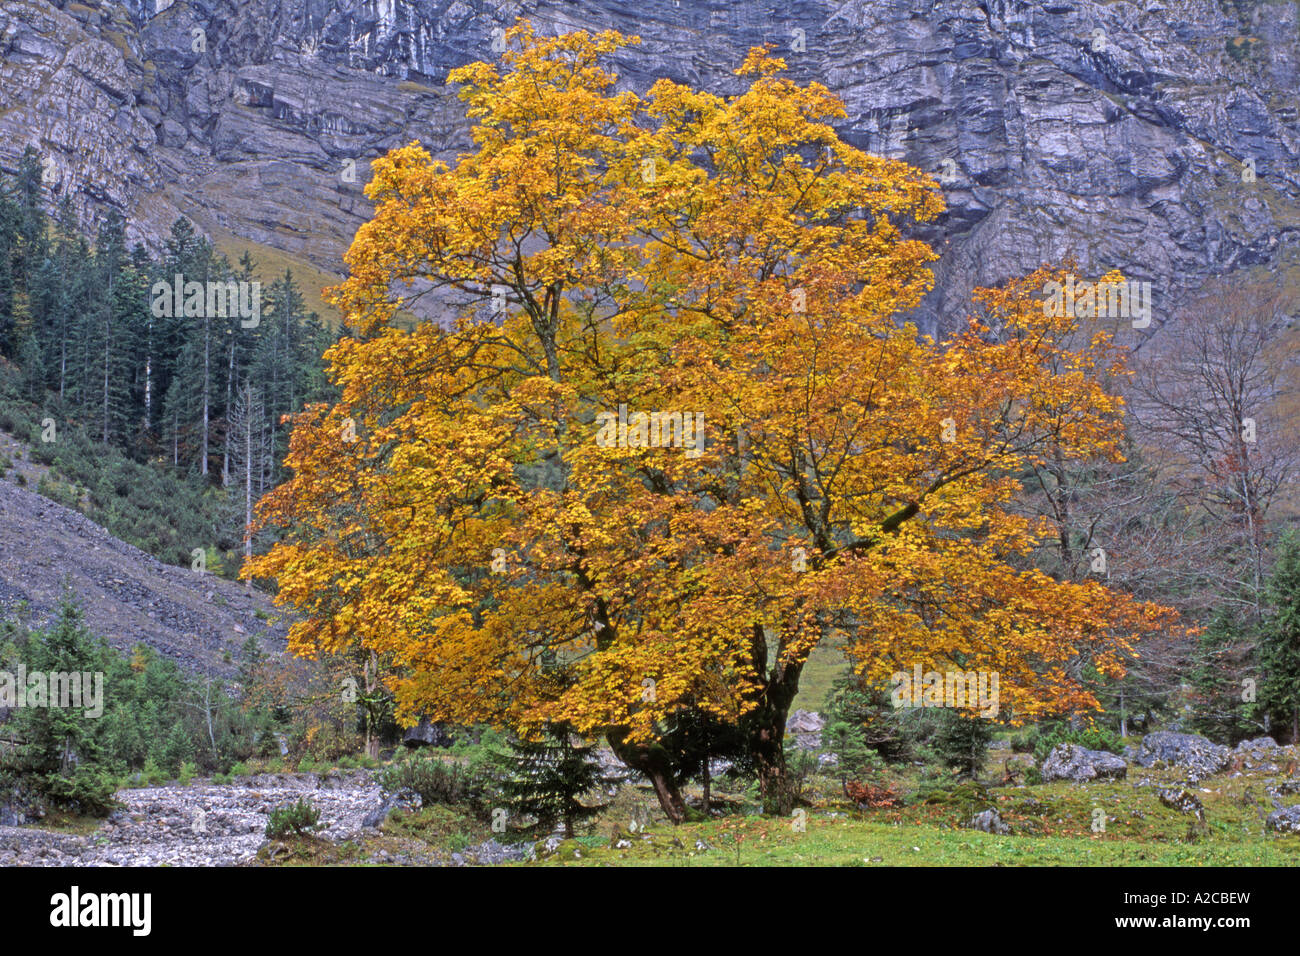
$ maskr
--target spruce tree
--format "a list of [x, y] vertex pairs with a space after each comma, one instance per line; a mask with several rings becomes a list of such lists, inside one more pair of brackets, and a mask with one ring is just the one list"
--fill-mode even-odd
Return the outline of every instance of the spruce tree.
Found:
[[1268, 613], [1261, 628], [1257, 655], [1264, 676], [1260, 686], [1260, 702], [1283, 723], [1290, 725], [1291, 743], [1300, 743], [1300, 537], [1293, 531], [1287, 533], [1279, 543], [1277, 559], [1266, 590]]
[[562, 823], [565, 838], [574, 838], [576, 825], [598, 813], [600, 806], [587, 807], [577, 798], [604, 782], [604, 777], [593, 757], [594, 746], [574, 745], [567, 724], [555, 724], [546, 726], [543, 736], [537, 740], [520, 739], [511, 743], [511, 754], [507, 759], [511, 775], [503, 784], [503, 790], [515, 812], [536, 817], [542, 826], [554, 827], [557, 822]]
[[[67, 775], [78, 762], [92, 762], [98, 755], [98, 717], [86, 715], [87, 706], [77, 706], [28, 706], [17, 710], [18, 736], [24, 741], [22, 756], [26, 769], [36, 774]], [[85, 625], [84, 614], [69, 591], [65, 591], [58, 606], [56, 619], [48, 628], [37, 633], [29, 646], [27, 665], [29, 678], [35, 673], [65, 675], [104, 672], [104, 650], [101, 642], [95, 640]], [[83, 700], [89, 699], [90, 688], [83, 688]]]

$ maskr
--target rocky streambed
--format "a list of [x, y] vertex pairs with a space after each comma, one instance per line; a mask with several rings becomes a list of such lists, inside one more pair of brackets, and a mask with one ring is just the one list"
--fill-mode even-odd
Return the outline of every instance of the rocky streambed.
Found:
[[[373, 832], [398, 801], [382, 791], [370, 770], [326, 773], [268, 774], [239, 778], [225, 785], [197, 780], [186, 786], [172, 785], [121, 790], [116, 797], [123, 805], [90, 834], [67, 833], [29, 826], [0, 826], [0, 865], [69, 866], [215, 866], [249, 864], [267, 841], [265, 830], [271, 811], [305, 797], [320, 813], [320, 837], [338, 844]], [[519, 848], [497, 845], [472, 848], [445, 863], [495, 863], [524, 856]], [[404, 860], [384, 851], [376, 862], [416, 862], [426, 864], [444, 862], [432, 857]]]

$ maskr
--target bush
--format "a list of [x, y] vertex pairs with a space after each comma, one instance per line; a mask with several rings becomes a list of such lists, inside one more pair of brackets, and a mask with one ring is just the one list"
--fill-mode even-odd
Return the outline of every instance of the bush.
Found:
[[1118, 754], [1123, 751], [1125, 743], [1119, 736], [1101, 727], [1093, 727], [1074, 730], [1061, 727], [1038, 737], [1033, 748], [1036, 763], [1041, 764], [1055, 747], [1062, 743], [1070, 743], [1092, 750], [1107, 751]]
[[320, 813], [306, 798], [301, 798], [293, 804], [278, 808], [271, 812], [265, 831], [266, 836], [270, 839], [281, 839], [309, 834], [324, 828], [319, 819]]
[[157, 764], [152, 757], [148, 757], [145, 762], [141, 772], [141, 778], [145, 785], [150, 786], [156, 786], [167, 782], [167, 776]]
[[244, 762], [238, 762], [230, 768], [229, 776], [234, 777], [244, 777], [252, 775], [252, 770]]
[[186, 761], [182, 763], [180, 767], [177, 779], [182, 786], [187, 786], [197, 774], [197, 767], [195, 763]]
[[79, 767], [71, 776], [52, 774], [46, 775], [41, 784], [42, 794], [53, 806], [92, 816], [107, 816], [117, 804], [113, 798], [117, 788], [115, 779], [105, 771]]
[[472, 783], [470, 776], [459, 764], [446, 762], [417, 753], [402, 758], [389, 765], [379, 775], [379, 783], [386, 792], [393, 793], [411, 792], [420, 796], [423, 807], [438, 804], [450, 805], [467, 801], [471, 795]]
[[1019, 754], [1026, 754], [1034, 752], [1039, 736], [1038, 728], [1034, 726], [1024, 728], [1012, 734], [1010, 741], [1010, 746], [1012, 751]]

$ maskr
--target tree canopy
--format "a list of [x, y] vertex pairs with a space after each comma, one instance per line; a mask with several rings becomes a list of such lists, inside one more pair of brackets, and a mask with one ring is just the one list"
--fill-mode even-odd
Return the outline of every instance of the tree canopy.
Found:
[[[332, 292], [352, 332], [326, 354], [342, 398], [297, 416], [287, 462], [293, 476], [265, 499], [261, 518], [284, 536], [242, 573], [278, 580], [280, 601], [298, 608], [290, 646], [307, 655], [364, 646], [386, 661], [403, 714], [539, 728], [551, 721], [607, 737], [621, 759], [650, 776], [671, 818], [684, 809], [659, 740], [673, 715], [692, 710], [743, 729], [770, 811], [789, 811], [781, 736], [807, 655], [833, 631], [843, 634], [856, 669], [872, 681], [911, 668], [998, 671], [1003, 719], [1096, 706], [1082, 670], [1115, 674], [1137, 637], [1172, 624], [1171, 611], [1109, 591], [1100, 581], [1054, 580], [1026, 560], [1050, 529], [1011, 507], [1024, 471], [1047, 457], [1119, 457], [1123, 404], [1106, 385], [1124, 371], [1121, 357], [1101, 330], [1078, 338], [1074, 317], [1048, 314], [1036, 296], [1064, 271], [1045, 267], [1000, 288], [975, 291], [970, 317], [944, 342], [921, 335], [905, 317], [931, 287], [934, 251], [908, 233], [943, 211], [937, 184], [921, 170], [853, 148], [834, 131], [844, 106], [821, 84], [796, 85], [770, 50], [754, 49], [737, 71], [742, 91], [725, 97], [661, 79], [643, 96], [621, 90], [605, 62], [636, 39], [611, 32], [541, 37], [521, 22], [500, 65], [479, 62], [451, 72], [473, 122], [473, 148], [448, 166], [415, 142], [375, 162], [367, 193], [377, 206], [347, 255], [351, 276]], [[433, 294], [468, 302], [446, 323], [396, 321], [413, 297]]]

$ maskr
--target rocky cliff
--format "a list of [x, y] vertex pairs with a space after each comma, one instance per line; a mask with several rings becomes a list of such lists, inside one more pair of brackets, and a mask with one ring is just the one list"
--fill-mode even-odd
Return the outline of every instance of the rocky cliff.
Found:
[[1154, 0], [1142, 3], [1089, 0], [637, 0], [125, 0], [4, 0], [0, 18], [0, 168], [13, 170], [25, 145], [37, 145], [45, 159], [50, 200], [69, 194], [87, 216], [114, 205], [133, 220], [138, 237], [155, 244], [176, 216], [184, 213], [215, 237], [239, 240], [332, 275], [367, 207], [361, 192], [368, 158], [416, 138], [448, 160], [465, 142], [461, 105], [445, 81], [449, 68], [492, 56], [495, 33], [525, 15], [543, 31], [612, 27], [644, 38], [618, 64], [621, 82], [641, 90], [660, 75], [726, 92], [737, 82], [730, 72], [751, 44], [775, 43], [800, 79], [819, 79], [845, 99], [849, 117], [840, 132], [856, 146], [901, 158], [941, 176], [950, 209], [927, 237], [942, 251], [937, 285], [917, 318], [929, 330], [959, 309], [969, 289], [1072, 254], [1090, 274], [1116, 268], [1154, 285], [1157, 323], [1208, 276], [1255, 268], [1300, 277], [1300, 3], [1263, 0]]

